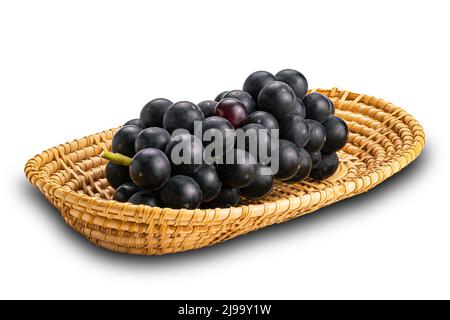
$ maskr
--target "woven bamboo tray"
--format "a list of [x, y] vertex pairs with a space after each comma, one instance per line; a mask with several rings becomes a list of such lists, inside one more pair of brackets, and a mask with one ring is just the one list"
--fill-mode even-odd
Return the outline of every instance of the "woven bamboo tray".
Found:
[[27, 162], [25, 169], [26, 176], [60, 212], [67, 223], [95, 244], [104, 248], [123, 253], [147, 255], [159, 255], [179, 252], [209, 246], [276, 223], [281, 223], [314, 211], [322, 207], [369, 190], [401, 170], [418, 157], [424, 147], [425, 137], [423, 128], [411, 115], [395, 105], [367, 95], [334, 89], [330, 90], [315, 90], [330, 97], [335, 104], [336, 114], [347, 122], [350, 132], [349, 142], [339, 154], [340, 166], [335, 175], [325, 181], [306, 180], [300, 183], [286, 183], [277, 181], [273, 192], [262, 201], [251, 201], [244, 199], [239, 207], [220, 209], [194, 210], [146, 207], [120, 203], [111, 200], [113, 190], [104, 178], [105, 160], [100, 156], [103, 150], [109, 150], [115, 129], [109, 130], [51, 148], [36, 156]]

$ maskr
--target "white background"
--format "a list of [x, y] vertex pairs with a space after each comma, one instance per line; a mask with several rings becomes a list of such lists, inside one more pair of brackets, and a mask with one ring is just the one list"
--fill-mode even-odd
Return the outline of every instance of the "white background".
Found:
[[[15, 1], [0, 1], [0, 110], [1, 114], [0, 245], [0, 298], [159, 298], [163, 299], [268, 298], [450, 298], [450, 214], [448, 209], [449, 161], [449, 35], [450, 26], [448, 1], [237, 1]], [[371, 192], [329, 207], [309, 216], [263, 230], [217, 246], [192, 252], [162, 257], [142, 257], [119, 255], [95, 247], [64, 224], [58, 213], [25, 179], [22, 169], [27, 159], [54, 145], [116, 126], [138, 115], [141, 108], [149, 99], [159, 97], [196, 102], [214, 97], [220, 91], [241, 87], [246, 76], [256, 70], [263, 69], [274, 72], [287, 67], [299, 69], [309, 78], [311, 87], [338, 87], [383, 98], [405, 108], [423, 124], [427, 134], [426, 150], [413, 165]]]

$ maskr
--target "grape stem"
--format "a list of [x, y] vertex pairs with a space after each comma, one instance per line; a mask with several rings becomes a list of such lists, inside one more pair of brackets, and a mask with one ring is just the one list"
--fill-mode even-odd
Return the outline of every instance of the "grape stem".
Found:
[[132, 158], [130, 158], [121, 154], [117, 153], [113, 153], [108, 151], [105, 151], [102, 155], [103, 158], [108, 160], [113, 163], [117, 165], [126, 166], [131, 166], [132, 160]]

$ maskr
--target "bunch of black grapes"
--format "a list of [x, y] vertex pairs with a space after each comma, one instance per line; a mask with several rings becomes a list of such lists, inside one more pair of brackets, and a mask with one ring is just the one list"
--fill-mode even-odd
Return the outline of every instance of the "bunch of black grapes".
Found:
[[[110, 160], [106, 167], [106, 179], [115, 190], [113, 199], [121, 202], [179, 209], [212, 208], [234, 206], [238, 204], [242, 195], [250, 199], [264, 198], [272, 191], [275, 179], [288, 182], [297, 182], [309, 177], [316, 180], [323, 180], [333, 175], [338, 169], [339, 160], [336, 152], [344, 147], [348, 140], [348, 128], [344, 121], [335, 115], [334, 104], [325, 96], [316, 92], [308, 94], [308, 82], [301, 72], [287, 68], [274, 75], [265, 71], [254, 72], [246, 79], [242, 90], [224, 91], [213, 100], [206, 100], [196, 104], [185, 101], [175, 102], [161, 98], [153, 100], [144, 106], [139, 118], [128, 121], [115, 135], [112, 142], [112, 153], [105, 153], [104, 157]], [[271, 173], [271, 162], [262, 161], [258, 155], [250, 152], [250, 142], [246, 140], [244, 144], [238, 144], [234, 132], [240, 128], [246, 133], [255, 133], [258, 148], [266, 144], [268, 155], [278, 152], [279, 166], [277, 172]], [[223, 149], [211, 159], [205, 159], [205, 149], [215, 140], [199, 139], [194, 135], [194, 125], [197, 121], [202, 123], [202, 133], [220, 132], [223, 139]], [[185, 162], [174, 161], [171, 156], [175, 148], [182, 149]], [[279, 137], [276, 151], [271, 143], [271, 131], [278, 128]]]

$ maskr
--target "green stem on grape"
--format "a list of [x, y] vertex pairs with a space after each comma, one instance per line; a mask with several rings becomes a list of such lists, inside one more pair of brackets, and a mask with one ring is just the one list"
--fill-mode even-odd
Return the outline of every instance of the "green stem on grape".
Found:
[[132, 158], [128, 157], [118, 153], [114, 153], [107, 151], [105, 151], [102, 155], [103, 158], [108, 160], [117, 165], [126, 166], [131, 166], [132, 160]]

